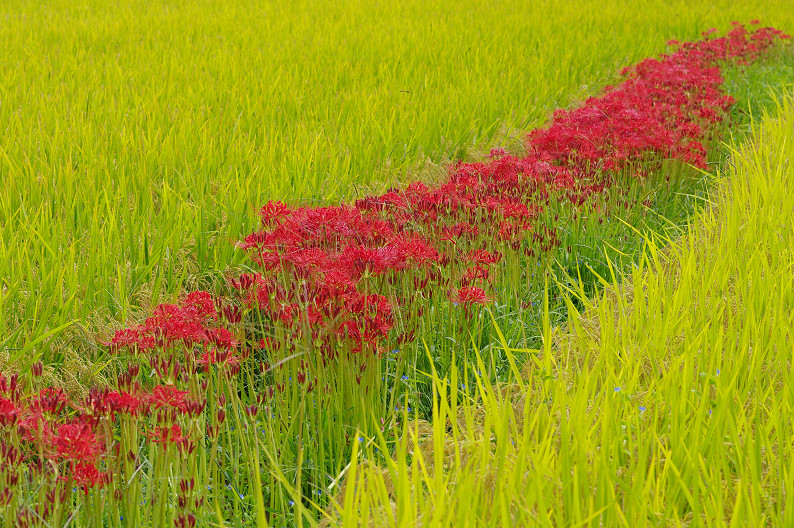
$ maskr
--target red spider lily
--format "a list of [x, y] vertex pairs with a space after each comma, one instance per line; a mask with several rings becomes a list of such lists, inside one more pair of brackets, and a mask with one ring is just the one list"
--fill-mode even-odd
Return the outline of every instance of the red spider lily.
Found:
[[479, 265], [474, 267], [467, 269], [464, 273], [461, 278], [461, 284], [466, 286], [470, 285], [473, 281], [488, 281], [490, 276], [490, 270], [487, 268]]
[[22, 408], [22, 412], [17, 422], [17, 429], [22, 439], [38, 445], [45, 446], [51, 445], [55, 435], [52, 422], [43, 414], [40, 409], [33, 407]]
[[308, 248], [299, 248], [288, 252], [283, 255], [283, 261], [288, 262], [300, 270], [312, 271], [323, 270], [328, 266], [331, 257], [327, 251], [317, 247], [310, 247]]
[[186, 316], [192, 317], [198, 320], [217, 319], [217, 312], [215, 308], [215, 302], [211, 294], [205, 291], [195, 291], [188, 294], [184, 301], [181, 304], [181, 308]]
[[157, 341], [158, 347], [167, 347], [176, 341], [182, 341], [187, 348], [196, 343], [202, 343], [206, 337], [206, 330], [203, 319], [191, 310], [187, 311], [176, 305], [163, 304], [156, 307], [152, 316], [146, 319], [145, 326], [149, 333], [154, 336]]
[[391, 270], [401, 268], [401, 260], [396, 250], [391, 247], [378, 247], [352, 246], [347, 248], [345, 252], [339, 256], [340, 260], [341, 269], [351, 277], [359, 278], [365, 275], [379, 275]]
[[493, 253], [483, 250], [474, 250], [469, 253], [467, 260], [471, 262], [484, 265], [493, 264], [500, 262], [502, 258], [502, 254], [498, 251]]
[[152, 432], [147, 435], [152, 442], [165, 446], [175, 444], [179, 444], [185, 441], [186, 437], [183, 436], [181, 427], [177, 424], [174, 424], [170, 427], [164, 427], [156, 426]]
[[21, 387], [19, 383], [19, 377], [16, 373], [7, 377], [2, 373], [0, 373], [0, 394], [4, 394], [12, 401], [18, 401], [21, 390]]
[[[79, 462], [71, 467], [71, 478], [74, 485], [81, 488], [86, 496], [93, 487], [101, 487], [110, 482], [110, 473], [100, 472], [93, 463], [83, 462]], [[61, 477], [62, 480], [68, 480], [64, 477]]]
[[218, 348], [228, 350], [235, 348], [237, 346], [237, 342], [232, 333], [225, 328], [214, 328], [206, 331], [206, 343], [211, 344]]
[[291, 214], [289, 207], [280, 201], [271, 201], [264, 205], [260, 211], [260, 216], [263, 227], [268, 228], [272, 228], [282, 223], [284, 219]]
[[49, 416], [57, 416], [64, 410], [68, 402], [68, 398], [62, 389], [58, 387], [46, 387], [40, 391], [30, 404], [29, 407]]
[[451, 298], [454, 303], [462, 304], [466, 307], [476, 304], [479, 305], [484, 305], [493, 301], [493, 299], [486, 295], [482, 289], [475, 287], [464, 287], [458, 289], [452, 293]]
[[11, 426], [15, 425], [21, 413], [21, 409], [12, 401], [8, 399], [0, 397], [0, 425], [5, 426]]
[[480, 230], [478, 226], [460, 222], [451, 227], [443, 226], [439, 232], [440, 240], [454, 242], [458, 239], [461, 238], [472, 240], [478, 236], [480, 232]]
[[227, 367], [239, 369], [240, 362], [240, 358], [227, 349], [220, 349], [212, 348], [212, 349], [205, 351], [197, 361], [198, 364], [203, 365], [204, 372], [209, 372], [209, 367], [212, 365], [217, 365], [221, 367]]
[[154, 349], [157, 345], [155, 338], [150, 333], [148, 329], [144, 327], [137, 327], [135, 328], [130, 328], [117, 331], [108, 345], [111, 353], [118, 353], [123, 350], [128, 350], [134, 354], [139, 352], [143, 352]]
[[[218, 331], [207, 326], [219, 317], [215, 305], [216, 301], [209, 292], [201, 291], [190, 292], [180, 304], [161, 304], [154, 309], [152, 314], [142, 325], [117, 331], [108, 345], [112, 352], [119, 352], [125, 349], [135, 353], [152, 351], [157, 348], [166, 348], [177, 342], [181, 342], [188, 348], [195, 344], [211, 342], [220, 338]], [[233, 340], [228, 340], [230, 347]]]
[[181, 391], [172, 385], [157, 385], [149, 398], [150, 403], [154, 405], [157, 409], [164, 408], [171, 408], [184, 411], [184, 407], [188, 393], [187, 391]]
[[148, 411], [148, 405], [145, 399], [126, 392], [108, 392], [105, 397], [105, 401], [108, 408], [112, 413], [121, 413], [133, 416], [138, 416], [145, 415]]
[[78, 462], [93, 461], [102, 451], [102, 445], [95, 435], [91, 428], [87, 425], [78, 423], [60, 425], [57, 430], [57, 435], [53, 440], [53, 445], [57, 451], [57, 455], [67, 460]]
[[388, 246], [396, 250], [396, 259], [400, 267], [404, 267], [410, 263], [411, 267], [418, 268], [434, 262], [439, 262], [440, 255], [437, 249], [426, 239], [416, 234], [407, 235], [407, 233], [393, 238], [388, 242]]

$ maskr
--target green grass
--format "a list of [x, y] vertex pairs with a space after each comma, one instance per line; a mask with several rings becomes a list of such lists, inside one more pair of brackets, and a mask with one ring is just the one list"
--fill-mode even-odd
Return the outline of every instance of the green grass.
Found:
[[[791, 280], [794, 263], [794, 202], [790, 190], [794, 184], [794, 99], [792, 93], [775, 100], [777, 118], [765, 116], [746, 143], [735, 148], [729, 166], [718, 174], [708, 204], [678, 241], [646, 233], [643, 259], [626, 275], [605, 279], [606, 290], [592, 300], [574, 289], [568, 293], [586, 304], [582, 311], [569, 304], [568, 326], [554, 329], [545, 319], [544, 342], [512, 384], [492, 385], [487, 378], [478, 378], [477, 398], [471, 400], [457, 390], [457, 375], [433, 377], [436, 404], [432, 423], [405, 420], [401, 441], [386, 460], [370, 448], [352, 459], [345, 488], [327, 524], [395, 526], [793, 526], [794, 510], [787, 494], [794, 484], [794, 427], [790, 419], [794, 390], [791, 380], [791, 329], [794, 325], [794, 288]], [[382, 438], [375, 445], [387, 447]]]
[[[413, 178], [437, 178], [447, 160], [475, 157], [498, 143], [520, 151], [521, 131], [541, 123], [552, 109], [565, 106], [613, 81], [619, 68], [665, 50], [668, 38], [695, 39], [705, 28], [757, 18], [791, 33], [794, 24], [784, 1], [749, 4], [646, 1], [629, 9], [617, 1], [537, 2], [400, 2], [292, 3], [224, 2], [28, 2], [11, 0], [0, 6], [0, 227], [0, 351], [11, 359], [42, 357], [59, 364], [75, 349], [89, 359], [94, 333], [140, 315], [149, 306], [184, 289], [204, 284], [243, 258], [231, 243], [255, 226], [254, 208], [268, 200], [334, 202]], [[73, 366], [91, 375], [91, 365]]]

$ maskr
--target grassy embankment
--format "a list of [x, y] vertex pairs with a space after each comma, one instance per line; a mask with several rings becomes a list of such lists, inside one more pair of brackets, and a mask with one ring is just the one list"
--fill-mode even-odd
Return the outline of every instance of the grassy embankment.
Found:
[[677, 241], [647, 233], [641, 261], [625, 276], [604, 277], [605, 292], [590, 300], [574, 289], [568, 295], [585, 303], [582, 311], [569, 304], [570, 316], [565, 328], [544, 327], [544, 344], [512, 385], [493, 385], [486, 379], [478, 381], [477, 400], [468, 400], [457, 391], [457, 377], [433, 378], [438, 403], [431, 424], [414, 421], [404, 429], [401, 443], [387, 463], [373, 464], [372, 449], [361, 451], [348, 469], [346, 490], [339, 497], [344, 526], [778, 526], [794, 525], [794, 510], [786, 492], [794, 486], [791, 361], [791, 329], [794, 325], [794, 252], [794, 201], [790, 191], [794, 183], [794, 100], [790, 94], [779, 99], [771, 117], [766, 114], [747, 142], [732, 151], [731, 161], [717, 176], [706, 207]]

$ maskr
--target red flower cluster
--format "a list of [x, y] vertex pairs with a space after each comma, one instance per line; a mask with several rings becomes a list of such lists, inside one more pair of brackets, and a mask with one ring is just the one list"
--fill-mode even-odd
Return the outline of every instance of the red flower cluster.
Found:
[[150, 440], [155, 443], [160, 444], [164, 447], [171, 444], [178, 445], [186, 441], [186, 438], [183, 436], [181, 426], [175, 424], [170, 427], [162, 427], [158, 426], [148, 435]]
[[[739, 24], [725, 37], [684, 44], [675, 53], [646, 61], [624, 71], [625, 81], [575, 109], [556, 112], [549, 127], [531, 132], [527, 138], [528, 155], [523, 158], [508, 156], [503, 149], [493, 149], [486, 163], [460, 163], [453, 166], [447, 181], [434, 187], [415, 182], [403, 190], [391, 189], [383, 195], [364, 198], [352, 206], [292, 208], [280, 202], [269, 202], [259, 211], [263, 230], [250, 234], [241, 244], [262, 272], [232, 280], [247, 304], [263, 313], [271, 325], [286, 328], [296, 341], [309, 336], [325, 356], [334, 355], [341, 342], [356, 352], [378, 350], [394, 325], [393, 310], [410, 311], [420, 296], [413, 292], [388, 295], [387, 285], [410, 284], [426, 298], [438, 290], [452, 291], [451, 299], [468, 305], [489, 303], [487, 290], [502, 251], [520, 251], [528, 257], [544, 255], [559, 245], [557, 229], [537, 220], [553, 195], [578, 207], [614, 184], [616, 173], [631, 173], [640, 178], [662, 161], [670, 159], [705, 167], [706, 143], [734, 101], [720, 92], [722, 80], [717, 64], [725, 60], [750, 61], [786, 35], [767, 27], [750, 32]], [[474, 266], [461, 271], [455, 263], [469, 261]]]
[[83, 462], [75, 464], [72, 468], [72, 473], [71, 477], [75, 485], [81, 488], [86, 496], [93, 487], [101, 487], [110, 481], [110, 477], [109, 473], [99, 471], [94, 464]]
[[716, 64], [734, 58], [742, 62], [753, 59], [773, 45], [778, 38], [789, 38], [773, 28], [762, 28], [750, 34], [743, 26], [736, 24], [726, 37], [683, 44], [676, 53], [656, 59], [648, 59], [622, 72], [628, 79], [616, 88], [608, 87], [604, 96], [588, 99], [583, 106], [572, 111], [557, 111], [551, 127], [534, 131], [528, 135], [528, 149], [538, 158], [569, 167], [580, 177], [596, 170], [621, 170], [650, 160], [675, 159], [705, 168], [705, 150], [701, 142], [711, 128], [722, 120], [734, 101], [719, 90], [723, 80]]
[[[153, 368], [169, 386], [184, 372], [208, 371], [213, 365], [234, 376], [242, 366], [233, 329], [241, 339], [265, 343], [263, 363], [295, 355], [298, 347], [325, 360], [352, 353], [361, 356], [356, 368], [367, 366], [366, 355], [382, 353], [389, 339], [401, 344], [417, 333], [416, 319], [424, 310], [423, 304], [441, 290], [449, 292], [450, 302], [464, 305], [463, 315], [469, 317], [473, 306], [493, 302], [492, 284], [507, 255], [540, 258], [560, 245], [558, 230], [545, 213], [551, 203], [570, 203], [574, 208], [595, 207], [590, 201], [614, 186], [619, 174], [641, 177], [668, 159], [704, 167], [707, 144], [733, 101], [721, 93], [720, 62], [752, 60], [786, 35], [768, 27], [749, 31], [738, 24], [724, 37], [682, 44], [675, 53], [644, 61], [624, 71], [625, 81], [574, 109], [556, 112], [550, 125], [527, 135], [527, 156], [520, 158], [494, 148], [484, 163], [457, 163], [451, 167], [447, 180], [435, 186], [417, 183], [346, 205], [323, 207], [292, 207], [274, 200], [260, 209], [261, 228], [240, 242], [258, 270], [229, 279], [237, 297], [228, 305], [204, 292], [193, 292], [179, 304], [159, 305], [144, 324], [117, 332], [109, 345], [112, 351], [149, 352]], [[175, 403], [164, 404], [165, 393], [155, 394], [139, 406], [130, 392], [105, 397], [114, 412], [140, 413], [145, 405], [186, 410]], [[9, 422], [20, 419], [13, 402], [0, 401], [0, 419]], [[256, 312], [254, 330], [243, 330], [241, 306]], [[41, 413], [58, 404], [57, 399], [40, 401]], [[274, 386], [283, 391], [283, 380]], [[173, 354], [180, 346], [185, 354]]]
[[[54, 462], [62, 462], [70, 469], [69, 474], [73, 484], [81, 488], [87, 493], [90, 488], [108, 481], [108, 475], [99, 471], [96, 466], [105, 450], [96, 428], [97, 420], [88, 412], [82, 413], [79, 405], [72, 404], [61, 388], [47, 387], [29, 396], [24, 394], [17, 375], [7, 376], [0, 374], [0, 430], [5, 438], [0, 445], [0, 469], [14, 479], [18, 478], [18, 466], [32, 453], [42, 452]], [[22, 440], [22, 449], [13, 448], [5, 442], [17, 435]], [[15, 428], [17, 434], [7, 434]], [[77, 413], [67, 412], [71, 408]]]
[[[235, 334], [242, 340], [267, 338], [264, 353], [288, 357], [308, 347], [324, 361], [349, 353], [362, 356], [357, 366], [367, 364], [365, 356], [382, 352], [391, 340], [402, 343], [416, 332], [416, 316], [424, 310], [422, 305], [440, 291], [450, 292], [450, 302], [465, 304], [464, 316], [470, 316], [472, 306], [492, 302], [492, 284], [507, 254], [538, 258], [560, 246], [558, 228], [544, 214], [552, 200], [581, 208], [616, 184], [618, 173], [642, 177], [667, 159], [704, 167], [707, 144], [733, 101], [721, 93], [720, 62], [752, 60], [786, 35], [768, 27], [749, 31], [738, 24], [724, 37], [682, 44], [675, 53], [642, 62], [624, 71], [625, 81], [574, 109], [556, 112], [550, 125], [527, 135], [527, 155], [521, 159], [494, 148], [484, 163], [457, 163], [451, 167], [447, 181], [431, 186], [419, 182], [347, 205], [324, 207], [292, 207], [274, 200], [260, 209], [261, 228], [239, 243], [259, 270], [229, 279], [236, 298], [229, 305], [203, 291], [190, 293], [181, 303], [159, 305], [143, 324], [116, 332], [109, 345], [111, 350], [150, 354], [153, 368], [168, 385], [183, 373], [215, 366], [234, 376], [242, 366]], [[128, 392], [105, 397], [114, 410], [135, 414], [143, 411]], [[241, 306], [256, 311], [254, 336], [243, 337]], [[19, 420], [11, 402], [0, 401], [0, 421]], [[41, 400], [42, 414], [58, 401]], [[157, 395], [144, 403], [162, 406]]]
[[462, 304], [467, 308], [474, 304], [486, 304], [492, 301], [485, 293], [482, 289], [474, 287], [463, 287], [453, 292], [452, 299], [456, 304]]
[[27, 394], [17, 375], [7, 377], [0, 372], [0, 436], [7, 439], [16, 437], [21, 440], [20, 450], [12, 449], [4, 443], [0, 443], [0, 468], [16, 475], [16, 466], [28, 459], [35, 459], [42, 453], [49, 461], [50, 465], [63, 465], [65, 474], [60, 480], [80, 488], [87, 494], [89, 489], [109, 483], [111, 476], [99, 470], [102, 459], [110, 454], [106, 450], [107, 427], [113, 423], [116, 415], [132, 416], [139, 425], [151, 411], [156, 411], [158, 423], [164, 424], [147, 437], [154, 443], [174, 444], [182, 450], [194, 448], [175, 421], [178, 415], [197, 416], [204, 412], [206, 400], [200, 401], [172, 385], [157, 385], [152, 392], [141, 391], [136, 383], [130, 383], [129, 378], [137, 376], [138, 369], [132, 366], [120, 376], [119, 385], [129, 387], [133, 392], [92, 389], [82, 402], [71, 400], [61, 388], [49, 387]]
[[215, 307], [216, 301], [207, 291], [193, 291], [179, 304], [162, 304], [156, 307], [153, 314], [142, 325], [117, 331], [109, 344], [110, 350], [115, 353], [125, 349], [135, 353], [166, 349], [180, 342], [188, 352], [196, 345], [229, 350], [236, 348], [237, 344], [233, 336], [226, 328], [211, 325], [219, 320], [219, 314]]
[[262, 223], [268, 230], [252, 234], [240, 245], [251, 253], [252, 258], [261, 268], [261, 273], [244, 276], [231, 282], [249, 307], [256, 308], [272, 322], [289, 330], [298, 341], [306, 332], [313, 342], [317, 342], [324, 356], [335, 357], [339, 343], [347, 343], [348, 349], [354, 352], [377, 350], [393, 326], [391, 307], [386, 298], [365, 287], [381, 277], [392, 277], [405, 270], [429, 269], [441, 259], [436, 249], [424, 238], [401, 229], [371, 213], [349, 206], [291, 209], [278, 202], [265, 204], [261, 211]]
[[58, 426], [57, 433], [52, 443], [57, 450], [57, 455], [68, 461], [79, 462], [86, 462], [95, 460], [102, 450], [102, 446], [91, 427], [84, 423], [69, 423]]

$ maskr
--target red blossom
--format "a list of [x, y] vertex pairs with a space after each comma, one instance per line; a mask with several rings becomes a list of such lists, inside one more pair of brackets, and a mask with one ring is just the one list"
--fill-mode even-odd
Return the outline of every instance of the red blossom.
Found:
[[45, 417], [41, 410], [35, 407], [28, 407], [23, 408], [17, 423], [17, 429], [22, 439], [44, 446], [51, 446], [55, 437], [55, 433], [53, 427], [53, 423]]
[[40, 390], [38, 395], [33, 400], [30, 404], [30, 409], [35, 409], [47, 415], [54, 416], [59, 415], [65, 408], [69, 400], [61, 387], [47, 387]]
[[487, 304], [493, 301], [493, 299], [486, 295], [483, 289], [475, 287], [462, 287], [452, 293], [451, 298], [454, 303], [463, 304], [466, 308], [474, 304], [481, 305]]
[[181, 304], [181, 308], [186, 316], [192, 317], [198, 320], [217, 319], [217, 312], [215, 308], [215, 301], [210, 293], [203, 291], [195, 291], [188, 294], [184, 301]]
[[498, 251], [493, 253], [483, 250], [474, 250], [469, 253], [468, 258], [469, 261], [474, 263], [486, 265], [489, 264], [494, 264], [500, 262], [502, 258], [502, 254]]
[[287, 205], [279, 201], [271, 201], [264, 205], [260, 211], [261, 224], [266, 228], [272, 228], [281, 223], [291, 212]]
[[215, 328], [207, 330], [206, 335], [206, 342], [218, 348], [229, 350], [236, 348], [237, 342], [232, 333], [227, 328]]
[[[110, 482], [110, 475], [105, 472], [100, 472], [93, 463], [84, 462], [80, 462], [72, 466], [71, 477], [74, 485], [81, 488], [86, 496], [91, 489], [98, 486], [100, 488]], [[61, 477], [62, 481], [68, 479]]]
[[115, 333], [111, 341], [108, 345], [111, 353], [118, 353], [126, 349], [133, 353], [144, 352], [155, 348], [157, 343], [155, 339], [145, 327], [135, 327], [119, 330]]
[[93, 461], [102, 451], [102, 446], [92, 430], [88, 425], [80, 423], [63, 424], [58, 427], [56, 436], [53, 443], [58, 455], [66, 460], [78, 462]]
[[164, 427], [156, 426], [153, 431], [148, 434], [149, 439], [153, 442], [165, 446], [174, 444], [178, 445], [188, 440], [183, 435], [181, 427], [177, 424], [174, 424], [170, 427]]
[[144, 399], [127, 392], [109, 392], [105, 397], [105, 401], [110, 411], [114, 413], [124, 413], [133, 416], [139, 416], [146, 413], [148, 405]]
[[197, 363], [203, 366], [205, 372], [209, 372], [210, 365], [217, 365], [223, 367], [229, 367], [233, 369], [239, 369], [240, 358], [229, 350], [227, 349], [221, 349], [211, 348], [203, 353], [201, 357], [198, 359]]
[[158, 385], [153, 391], [149, 399], [152, 404], [158, 409], [165, 407], [166, 408], [171, 408], [180, 410], [184, 410], [184, 406], [188, 392], [178, 390], [174, 385]]
[[5, 426], [11, 426], [15, 424], [20, 416], [21, 410], [14, 402], [8, 399], [0, 397], [0, 425]]
[[471, 285], [475, 281], [488, 281], [490, 277], [490, 269], [481, 265], [476, 266], [466, 270], [461, 278], [461, 284], [465, 286]]

